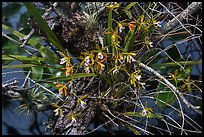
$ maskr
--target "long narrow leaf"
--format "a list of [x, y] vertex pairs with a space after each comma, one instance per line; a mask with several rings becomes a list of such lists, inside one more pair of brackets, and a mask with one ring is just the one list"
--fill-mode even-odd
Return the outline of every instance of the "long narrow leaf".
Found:
[[132, 2], [126, 6], [123, 10], [129, 18], [130, 19], [134, 18], [132, 17], [132, 13], [129, 11], [127, 11], [137, 3], [138, 2]]
[[[44, 67], [40, 66], [36, 66], [31, 68], [32, 72], [31, 77], [33, 79], [42, 79], [44, 70]], [[42, 63], [38, 62], [39, 65]]]
[[178, 63], [181, 65], [191, 65], [198, 64], [202, 64], [202, 60], [198, 60], [200, 61], [179, 61], [176, 63], [174, 62], [170, 62], [159, 64], [154, 65], [154, 64], [150, 66], [153, 68], [161, 68], [162, 69], [163, 68], [175, 66], [179, 66], [178, 65], [177, 63]]
[[91, 74], [82, 73], [78, 73], [70, 76], [64, 76], [51, 78], [43, 79], [37, 82], [51, 82], [60, 81], [58, 82], [62, 81], [75, 79], [80, 78], [89, 77], [96, 76], [96, 74], [90, 73]]
[[135, 135], [141, 135], [141, 133], [137, 130], [135, 130], [137, 129], [127, 124], [125, 124], [129, 129], [135, 133]]
[[63, 51], [64, 50], [59, 40], [55, 34], [50, 28], [47, 23], [47, 21], [46, 23], [40, 14], [37, 8], [36, 8], [29, 2], [24, 2], [24, 4], [27, 8], [29, 11], [33, 16], [37, 22], [38, 24], [44, 32], [50, 42], [57, 48], [61, 51]]
[[123, 10], [129, 18], [130, 19], [134, 18], [133, 17], [131, 12], [126, 10]]
[[[108, 32], [112, 32], [112, 9], [109, 10], [108, 19]], [[112, 43], [111, 38], [111, 34], [108, 34], [107, 37], [107, 43], [109, 47], [109, 48], [110, 53], [113, 49], [111, 47]]]
[[2, 66], [2, 69], [17, 68], [24, 68], [38, 66], [34, 64], [18, 64], [16, 65], [10, 65]]
[[45, 59], [40, 57], [31, 56], [17, 55], [2, 55], [2, 60], [9, 60], [13, 61], [17, 59], [23, 62], [24, 61], [45, 61]]
[[126, 44], [124, 48], [125, 51], [129, 51], [131, 48], [131, 46], [133, 46], [135, 39], [136, 35], [135, 34], [135, 29], [136, 31], [135, 27], [132, 31], [131, 33], [130, 31], [130, 35], [128, 39], [127, 40]]
[[60, 70], [62, 69], [56, 66], [50, 66], [42, 64], [39, 64], [39, 61], [38, 63], [36, 62], [32, 62], [29, 64], [25, 64], [24, 62], [24, 64], [10, 65], [6, 65], [2, 66], [2, 69], [13, 68], [24, 68], [37, 67], [35, 66], [39, 67], [48, 68], [54, 69], [58, 71], [62, 71]]
[[136, 4], [138, 2], [131, 2], [131, 3], [127, 5], [124, 9], [124, 10], [128, 10]]

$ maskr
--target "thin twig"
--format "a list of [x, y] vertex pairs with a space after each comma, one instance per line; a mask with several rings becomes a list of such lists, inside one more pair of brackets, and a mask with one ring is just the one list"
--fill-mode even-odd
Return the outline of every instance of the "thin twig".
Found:
[[[162, 100], [158, 99], [157, 98], [158, 101], [166, 105], [176, 111], [180, 113], [182, 112], [173, 106]], [[189, 119], [200, 128], [202, 128], [200, 125], [187, 115], [184, 113], [183, 113], [185, 117]], [[141, 96], [141, 98], [146, 98], [155, 100], [156, 99], [152, 96]], [[165, 114], [160, 114], [163, 115]]]
[[31, 29], [30, 33], [26, 36], [23, 38], [19, 40], [24, 42], [23, 43], [21, 46], [20, 44], [20, 46], [22, 49], [31, 38], [35, 31], [34, 29]]
[[161, 6], [162, 5], [173, 17], [174, 15], [174, 18], [163, 26], [161, 30], [162, 33], [164, 34], [168, 32], [172, 29], [176, 27], [179, 24], [185, 29], [191, 34], [191, 32], [189, 32], [190, 31], [186, 29], [181, 22], [189, 15], [187, 14], [192, 14], [198, 10], [200, 7], [201, 9], [202, 3], [203, 2], [192, 2], [191, 5], [190, 5], [182, 12], [178, 15], [176, 16], [169, 11], [161, 2], [159, 2]]
[[154, 74], [163, 81], [171, 88], [173, 92], [177, 93], [183, 102], [184, 103], [186, 104], [188, 108], [192, 108], [192, 109], [200, 114], [202, 114], [202, 112], [198, 110], [200, 107], [201, 106], [194, 106], [186, 100], [182, 93], [183, 92], [181, 92], [172, 84], [165, 78], [160, 74], [156, 71], [142, 63], [139, 63], [139, 66], [150, 72], [152, 72]]
[[50, 90], [43, 86], [39, 84], [33, 80], [28, 77], [29, 80], [38, 85], [47, 91], [52, 94], [56, 97], [62, 101], [65, 101], [63, 99], [58, 96]]
[[113, 115], [109, 109], [107, 110], [110, 115], [119, 120], [129, 125], [142, 131], [147, 134], [148, 133], [152, 135], [154, 135], [154, 134], [137, 126], [120, 118], [119, 117], [114, 115], [114, 113]]
[[29, 71], [24, 81], [24, 82], [21, 87], [24, 88], [25, 88], [25, 86], [28, 80], [29, 74], [30, 76], [31, 71]]

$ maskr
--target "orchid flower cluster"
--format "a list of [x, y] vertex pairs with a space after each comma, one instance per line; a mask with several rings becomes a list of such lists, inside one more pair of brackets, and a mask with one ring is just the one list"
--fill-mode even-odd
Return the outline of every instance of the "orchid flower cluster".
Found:
[[104, 52], [104, 50], [108, 47], [104, 47], [100, 48], [99, 45], [96, 45], [96, 49], [89, 52], [89, 51], [84, 52], [80, 53], [83, 55], [79, 57], [82, 61], [80, 64], [80, 67], [84, 68], [84, 72], [88, 74], [89, 73], [93, 73], [98, 72], [96, 73], [102, 74], [102, 73], [105, 69], [105, 64], [104, 64], [107, 60], [107, 53]]
[[[115, 30], [108, 31], [104, 32], [105, 36], [110, 36], [111, 43], [108, 43], [111, 45], [106, 44], [102, 44], [102, 48], [97, 44], [94, 50], [88, 51], [85, 48], [85, 52], [82, 52], [80, 57], [78, 58], [82, 60], [80, 66], [83, 70], [83, 72], [88, 74], [90, 73], [103, 74], [112, 74], [119, 73], [121, 70], [126, 72], [127, 75], [128, 73], [130, 84], [136, 87], [136, 83], [139, 83], [141, 76], [140, 74], [134, 72], [138, 72], [140, 70], [135, 70], [132, 74], [128, 72], [129, 71], [125, 68], [125, 64], [130, 64], [136, 62], [135, 55], [136, 57], [137, 51], [132, 51], [128, 52], [124, 48], [122, 43], [122, 39], [120, 35], [126, 28], [124, 27], [128, 27], [130, 33], [131, 32], [135, 31], [135, 35], [141, 33], [143, 29], [146, 32], [151, 25], [155, 27], [159, 27], [161, 22], [157, 22], [153, 17], [145, 20], [145, 16], [143, 14], [136, 20], [135, 20], [128, 22], [125, 20], [119, 22], [114, 19], [112, 19], [117, 25], [115, 29]], [[63, 57], [60, 61], [61, 65], [65, 64], [65, 67], [61, 69], [65, 70], [65, 76], [69, 76], [73, 74], [74, 74], [74, 70], [75, 64], [73, 66], [71, 63], [71, 57], [67, 50], [64, 53], [60, 52], [60, 53]], [[153, 43], [148, 36], [148, 32], [144, 39], [143, 44], [146, 45], [147, 49], [153, 48]], [[115, 9], [119, 7], [119, 3], [110, 3], [110, 5], [106, 5], [106, 7], [110, 10], [112, 10], [117, 13]], [[66, 86], [60, 85], [61, 86], [60, 90], [60, 94], [63, 91], [67, 94], [65, 91], [67, 90]], [[109, 50], [112, 48], [112, 51]], [[144, 84], [141, 86], [144, 87]], [[59, 84], [55, 86], [59, 86]], [[138, 87], [140, 87], [139, 84]]]
[[[141, 39], [141, 43], [145, 45], [149, 51], [153, 46], [153, 42], [150, 40], [148, 30], [152, 26], [156, 27], [154, 28], [160, 27], [160, 22], [157, 22], [154, 18], [146, 19], [145, 21], [145, 16], [141, 15], [137, 20], [130, 21], [128, 22], [125, 20], [119, 22], [114, 19], [111, 20], [117, 24], [115, 30], [111, 27], [108, 31], [104, 32], [104, 37], [100, 47], [97, 43], [94, 50], [88, 51], [85, 48], [79, 57], [80, 61], [81, 59], [80, 67], [85, 74], [93, 73], [99, 75], [103, 74], [109, 76], [124, 72], [127, 74], [128, 78], [127, 82], [132, 86], [141, 90], [141, 85], [144, 90], [145, 83], [141, 82], [142, 75], [140, 69], [134, 67], [134, 70], [130, 69], [129, 66], [137, 61], [136, 59], [137, 51], [130, 51], [124, 48], [128, 42], [128, 38], [131, 35], [138, 35], [142, 33], [146, 33], [145, 38]], [[75, 64], [72, 64], [71, 61], [72, 58], [67, 49], [65, 52], [58, 52], [63, 56], [58, 64], [66, 66], [61, 69], [65, 71], [65, 76], [72, 76], [74, 73]], [[56, 87], [59, 88], [59, 94], [65, 93], [63, 94], [68, 97], [67, 89], [68, 91], [67, 85], [70, 83], [62, 84], [56, 82]], [[115, 9], [119, 7], [119, 3], [113, 3], [105, 6], [111, 11], [118, 12]], [[128, 30], [128, 33], [123, 41], [120, 35], [123, 33], [127, 26]], [[58, 116], [62, 112], [59, 106], [54, 105], [58, 108], [55, 111]], [[148, 108], [142, 111], [142, 115], [146, 116], [146, 113], [150, 113]], [[84, 108], [86, 104], [82, 99], [79, 99], [82, 108]], [[70, 118], [72, 122], [76, 121], [76, 118], [73, 116]], [[78, 98], [78, 97], [74, 92], [73, 94]], [[104, 38], [107, 43], [104, 43]], [[108, 37], [110, 41], [108, 43]]]

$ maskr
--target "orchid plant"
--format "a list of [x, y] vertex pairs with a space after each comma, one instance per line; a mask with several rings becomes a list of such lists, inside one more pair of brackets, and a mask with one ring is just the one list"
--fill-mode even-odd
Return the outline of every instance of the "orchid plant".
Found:
[[[35, 47], [39, 53], [34, 57], [17, 56], [4, 54], [2, 59], [11, 61], [16, 60], [23, 62], [23, 65], [16, 66], [26, 68], [31, 67], [29, 71], [31, 71], [33, 76], [39, 76], [33, 80], [37, 83], [45, 83], [40, 87], [51, 93], [54, 97], [48, 101], [54, 109], [53, 110], [54, 117], [65, 118], [68, 123], [75, 124], [79, 120], [82, 113], [86, 108], [93, 106], [94, 111], [100, 110], [100, 116], [111, 119], [111, 126], [119, 124], [125, 125], [136, 134], [139, 134], [138, 129], [131, 125], [131, 122], [125, 122], [132, 120], [131, 116], [138, 118], [139, 123], [146, 125], [140, 118], [144, 118], [148, 121], [149, 118], [156, 118], [164, 120], [158, 111], [151, 106], [154, 106], [146, 101], [145, 107], [142, 97], [145, 94], [149, 95], [154, 94], [154, 96], [149, 96], [149, 99], [155, 99], [155, 107], [163, 108], [169, 106], [175, 102], [176, 97], [167, 85], [162, 84], [164, 78], [158, 79], [151, 75], [139, 65], [141, 62], [153, 67], [158, 70], [161, 74], [168, 74], [167, 78], [177, 89], [186, 90], [181, 94], [187, 94], [193, 92], [193, 88], [196, 88], [195, 82], [191, 80], [189, 75], [191, 62], [185, 61], [179, 56], [181, 60], [177, 60], [168, 55], [175, 52], [168, 53], [160, 47], [159, 43], [163, 38], [159, 31], [162, 21], [157, 20], [157, 16], [153, 16], [151, 12], [143, 12], [137, 16], [128, 11], [138, 3], [134, 2], [129, 4], [124, 7], [116, 2], [109, 2], [104, 5], [105, 10], [104, 14], [107, 14], [107, 23], [104, 23], [102, 34], [97, 36], [103, 40], [97, 42], [89, 49], [83, 49], [79, 56], [76, 56], [67, 49], [60, 44], [60, 42], [53, 32], [42, 18], [37, 9], [29, 3], [25, 4], [39, 24], [49, 41], [48, 44], [54, 46], [55, 53], [32, 38], [27, 43]], [[87, 27], [85, 30], [96, 28], [91, 25], [96, 24], [99, 19], [95, 13], [93, 17], [87, 15], [83, 21], [83, 27]], [[151, 93], [147, 93], [148, 81], [159, 81], [155, 92]], [[6, 25], [2, 25], [3, 28], [21, 39], [25, 38], [25, 35], [12, 29]], [[81, 89], [76, 89], [77, 82], [88, 77], [92, 77], [78, 87]], [[73, 108], [69, 100], [75, 100], [76, 104]], [[98, 90], [96, 91], [89, 89], [90, 84]], [[121, 17], [120, 12], [124, 12], [127, 16]], [[160, 53], [165, 53], [168, 59], [164, 58]], [[98, 84], [93, 85], [93, 78]], [[6, 37], [15, 41], [17, 41], [7, 35]], [[153, 4], [148, 5], [153, 9]], [[160, 61], [163, 65], [156, 64]], [[89, 100], [93, 99], [90, 106]], [[168, 66], [174, 66], [168, 70]], [[44, 74], [52, 73], [50, 76]], [[155, 37], [158, 33], [159, 38]], [[48, 88], [53, 89], [53, 91], [49, 90]], [[91, 21], [92, 17], [95, 21]], [[2, 66], [5, 68], [10, 66]], [[186, 70], [182, 69], [186, 66]], [[174, 61], [169, 63], [169, 60]], [[68, 110], [65, 113], [64, 109]], [[36, 55], [34, 53], [30, 55]]]

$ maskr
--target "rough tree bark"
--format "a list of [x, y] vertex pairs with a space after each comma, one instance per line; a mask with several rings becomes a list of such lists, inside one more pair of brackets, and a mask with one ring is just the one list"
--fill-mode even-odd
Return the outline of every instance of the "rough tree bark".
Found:
[[[82, 107], [81, 105], [77, 105], [77, 99], [78, 98], [71, 96], [66, 99], [70, 100], [64, 105], [63, 114], [65, 114], [61, 117], [59, 116], [54, 124], [52, 129], [51, 134], [58, 135], [81, 135], [85, 134], [86, 131], [87, 133], [87, 128], [89, 125], [91, 121], [95, 116], [96, 113], [94, 109], [94, 100], [86, 99], [86, 98], [82, 100], [86, 102], [86, 105]], [[92, 77], [88, 82], [86, 78], [85, 79], [81, 79], [78, 81], [73, 83], [72, 88], [74, 93], [83, 95], [89, 91], [89, 94], [92, 96], [96, 96], [97, 87], [94, 85], [97, 85], [97, 79], [94, 77]], [[67, 117], [71, 116], [73, 113], [77, 114], [76, 121], [74, 122], [68, 121]], [[69, 110], [71, 109], [72, 111]]]

